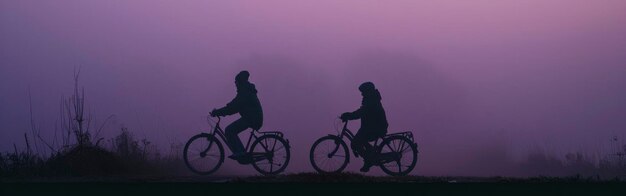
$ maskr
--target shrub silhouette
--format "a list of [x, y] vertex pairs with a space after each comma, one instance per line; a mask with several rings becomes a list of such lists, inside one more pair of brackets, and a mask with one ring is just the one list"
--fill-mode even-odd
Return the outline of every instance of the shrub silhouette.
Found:
[[63, 176], [103, 176], [124, 174], [128, 172], [129, 168], [125, 165], [120, 157], [106, 150], [99, 147], [80, 145], [64, 153], [61, 153], [51, 157], [46, 164], [48, 168], [48, 175]]

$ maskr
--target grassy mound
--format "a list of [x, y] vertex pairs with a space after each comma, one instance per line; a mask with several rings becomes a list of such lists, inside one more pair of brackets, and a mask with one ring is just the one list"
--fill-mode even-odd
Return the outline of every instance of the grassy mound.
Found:
[[114, 154], [102, 148], [91, 146], [77, 146], [63, 153], [60, 153], [50, 158], [47, 163], [47, 170], [49, 175], [62, 176], [102, 176], [122, 174], [128, 172], [129, 170], [128, 166], [124, 164], [122, 159]]

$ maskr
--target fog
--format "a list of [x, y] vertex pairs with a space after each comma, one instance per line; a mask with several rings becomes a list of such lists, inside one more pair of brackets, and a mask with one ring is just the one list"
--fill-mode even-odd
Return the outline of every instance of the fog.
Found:
[[[59, 104], [72, 93], [74, 71], [80, 67], [80, 84], [85, 87], [88, 110], [99, 124], [112, 114], [114, 118], [104, 126], [102, 137], [112, 138], [124, 125], [138, 137], [152, 140], [164, 152], [169, 150], [170, 144], [184, 142], [193, 135], [208, 129], [205, 117], [211, 109], [222, 107], [235, 96], [234, 75], [241, 70], [251, 71], [250, 81], [256, 84], [265, 114], [264, 130], [282, 130], [292, 144], [293, 157], [287, 172], [313, 171], [308, 162], [308, 149], [317, 138], [334, 133], [339, 113], [356, 110], [360, 104], [359, 83], [373, 81], [382, 94], [391, 132], [412, 131], [420, 146], [420, 158], [414, 173], [426, 175], [512, 175], [503, 164], [522, 159], [530, 151], [541, 149], [560, 156], [568, 152], [580, 152], [597, 155], [606, 152], [613, 137], [626, 138], [626, 2], [607, 0], [455, 1], [449, 0], [427, 1], [227, 1], [39, 1], [0, 1], [0, 151], [13, 151], [13, 145], [24, 149], [24, 134], [30, 130], [29, 91], [32, 96], [33, 116], [45, 139], [53, 140], [55, 123], [60, 119]], [[250, 168], [227, 161], [221, 173], [246, 174], [255, 172]], [[360, 163], [353, 159], [350, 170], [356, 171]], [[350, 128], [358, 130], [358, 122], [352, 122]], [[227, 122], [237, 119], [229, 116]]]

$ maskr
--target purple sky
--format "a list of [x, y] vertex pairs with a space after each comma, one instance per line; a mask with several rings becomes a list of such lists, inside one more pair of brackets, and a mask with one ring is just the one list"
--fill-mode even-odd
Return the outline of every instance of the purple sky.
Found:
[[[62, 96], [70, 96], [72, 89], [72, 75], [75, 67], [81, 67], [81, 81], [86, 90], [88, 108], [100, 122], [113, 113], [116, 117], [105, 129], [103, 136], [112, 137], [124, 125], [138, 137], [145, 137], [160, 145], [161, 151], [167, 151], [171, 142], [183, 142], [206, 127], [204, 116], [213, 108], [222, 106], [235, 95], [233, 77], [240, 69], [251, 71], [251, 81], [257, 85], [266, 116], [264, 130], [282, 130], [293, 144], [294, 155], [288, 172], [313, 171], [308, 162], [308, 149], [316, 138], [335, 132], [333, 124], [340, 113], [356, 109], [360, 105], [359, 83], [373, 81], [381, 92], [392, 132], [412, 130], [420, 144], [421, 152], [416, 174], [437, 175], [499, 175], [488, 160], [500, 156], [516, 159], [536, 147], [559, 154], [570, 152], [598, 153], [606, 149], [606, 143], [614, 136], [626, 138], [626, 1], [610, 0], [450, 1], [265, 1], [239, 2], [134, 0], [130, 1], [50, 1], [6, 0], [0, 3], [0, 151], [11, 151], [14, 143], [20, 148], [24, 147], [23, 134], [29, 130], [28, 95], [30, 87], [36, 119], [44, 137], [52, 138]], [[223, 172], [242, 173], [254, 172], [250, 167], [230, 163]], [[351, 169], [359, 168], [359, 162], [353, 161]]]

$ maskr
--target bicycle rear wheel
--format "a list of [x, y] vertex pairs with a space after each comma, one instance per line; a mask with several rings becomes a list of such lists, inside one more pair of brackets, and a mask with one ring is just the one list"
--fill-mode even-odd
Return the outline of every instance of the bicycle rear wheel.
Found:
[[285, 170], [289, 162], [290, 158], [290, 148], [287, 142], [283, 138], [276, 135], [264, 135], [255, 140], [251, 148], [250, 154], [252, 157], [252, 164], [255, 169], [259, 172], [264, 175], [274, 175], [280, 173]]
[[417, 150], [417, 145], [407, 138], [400, 136], [393, 136], [395, 137], [386, 138], [381, 145], [381, 149], [379, 157], [380, 161], [380, 166], [383, 171], [389, 175], [396, 176], [401, 176], [406, 175], [413, 170], [416, 164], [418, 151]]
[[336, 136], [329, 135], [321, 138], [314, 142], [311, 148], [310, 153], [310, 161], [313, 167], [317, 172], [322, 173], [338, 173], [343, 171], [346, 167], [349, 161], [349, 153], [348, 148], [344, 141], [340, 138]]
[[193, 172], [197, 174], [203, 175], [207, 175], [212, 173], [216, 171], [220, 167], [224, 160], [224, 150], [221, 143], [213, 136], [208, 134], [200, 134], [196, 135], [189, 139], [184, 148], [183, 156], [186, 166]]

